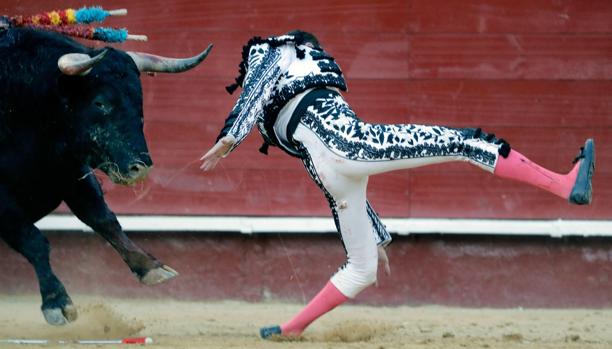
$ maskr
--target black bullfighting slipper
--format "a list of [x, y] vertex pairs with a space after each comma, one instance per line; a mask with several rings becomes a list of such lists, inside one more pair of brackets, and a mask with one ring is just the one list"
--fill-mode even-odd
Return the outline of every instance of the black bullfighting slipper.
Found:
[[579, 154], [574, 161], [575, 162], [580, 161], [579, 169], [576, 180], [569, 197], [569, 202], [578, 205], [586, 205], [591, 203], [592, 199], [592, 177], [594, 172], [595, 162], [595, 147], [593, 139], [587, 139]]
[[272, 326], [264, 327], [260, 328], [260, 334], [261, 338], [265, 339], [269, 339], [274, 336], [280, 336], [282, 331], [281, 330], [280, 326], [276, 325]]

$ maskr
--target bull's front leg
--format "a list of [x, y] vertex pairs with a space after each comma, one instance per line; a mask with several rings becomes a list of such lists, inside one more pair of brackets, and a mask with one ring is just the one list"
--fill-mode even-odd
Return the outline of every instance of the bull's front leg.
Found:
[[115, 215], [106, 205], [101, 188], [94, 176], [90, 175], [74, 181], [64, 200], [75, 215], [83, 222], [109, 242], [143, 284], [152, 285], [164, 282], [177, 276], [178, 272], [163, 264], [150, 254], [143, 250], [133, 242], [129, 238], [123, 231]]
[[49, 260], [50, 246], [45, 236], [27, 219], [26, 215], [12, 197], [8, 196], [6, 192], [0, 188], [0, 237], [12, 248], [24, 256], [34, 268], [38, 279], [42, 303], [41, 309], [46, 320], [49, 324], [59, 326], [77, 319], [77, 311], [66, 291], [64, 286], [53, 272]]

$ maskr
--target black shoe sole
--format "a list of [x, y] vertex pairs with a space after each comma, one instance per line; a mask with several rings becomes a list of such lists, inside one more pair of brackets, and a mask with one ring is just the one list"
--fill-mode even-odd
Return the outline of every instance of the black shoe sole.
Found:
[[260, 334], [261, 338], [266, 339], [268, 339], [273, 336], [277, 336], [281, 335], [281, 330], [280, 326], [271, 326], [267, 327], [262, 327], [260, 330]]
[[595, 162], [595, 147], [593, 139], [587, 139], [584, 146], [581, 156], [582, 157], [577, 177], [569, 197], [569, 202], [578, 205], [587, 205], [591, 203], [592, 199], [592, 177], [594, 172]]

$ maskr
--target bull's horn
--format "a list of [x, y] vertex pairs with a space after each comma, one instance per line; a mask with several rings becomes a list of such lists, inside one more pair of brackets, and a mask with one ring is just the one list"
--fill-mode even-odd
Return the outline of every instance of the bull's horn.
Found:
[[79, 53], [75, 53], [65, 54], [58, 59], [58, 67], [63, 74], [72, 76], [77, 75], [85, 75], [89, 73], [94, 65], [98, 62], [104, 57], [108, 50], [104, 50], [93, 58], [86, 54]]
[[138, 68], [141, 72], [155, 72], [178, 73], [186, 71], [193, 68], [202, 62], [206, 58], [213, 46], [211, 43], [202, 53], [193, 57], [189, 58], [180, 59], [163, 57], [146, 53], [128, 51], [128, 53], [135, 63]]

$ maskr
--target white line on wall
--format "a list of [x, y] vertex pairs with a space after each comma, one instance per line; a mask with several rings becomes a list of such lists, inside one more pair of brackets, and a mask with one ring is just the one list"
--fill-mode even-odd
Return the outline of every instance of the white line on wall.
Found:
[[[402, 235], [417, 234], [471, 234], [494, 235], [543, 235], [556, 237], [567, 236], [612, 236], [612, 220], [569, 220], [559, 219], [555, 220], [463, 219], [428, 218], [388, 218], [382, 220], [391, 233]], [[325, 233], [334, 232], [335, 228], [332, 218], [324, 217], [259, 217], [237, 216], [180, 216], [123, 215], [117, 217], [125, 231], [151, 232], [237, 232], [245, 234], [260, 233]], [[78, 220], [75, 216], [67, 214], [54, 214], [41, 219], [35, 226], [44, 231], [63, 231], [92, 232], [90, 228]]]

